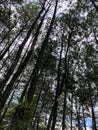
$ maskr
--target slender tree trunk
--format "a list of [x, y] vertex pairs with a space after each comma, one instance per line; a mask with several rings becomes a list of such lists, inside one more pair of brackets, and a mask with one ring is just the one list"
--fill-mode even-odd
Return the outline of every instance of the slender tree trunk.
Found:
[[4, 80], [0, 83], [0, 91], [2, 94], [2, 91], [7, 82], [12, 74], [16, 67], [16, 65], [17, 65], [19, 60], [24, 47], [31, 34], [31, 33], [33, 30], [36, 24], [42, 13], [44, 9], [44, 6], [39, 13], [36, 19], [29, 30], [25, 38], [20, 46], [15, 58], [13, 62], [6, 75]]
[[2, 60], [2, 59], [11, 46], [17, 38], [22, 32], [25, 28], [26, 26], [27, 25], [23, 26], [17, 34], [13, 39], [11, 42], [6, 48], [0, 55], [0, 60]]
[[48, 118], [47, 130], [50, 130], [51, 125], [53, 117], [53, 113], [54, 109], [52, 108], [49, 119]]
[[4, 111], [1, 117], [0, 118], [0, 126], [2, 122], [2, 120], [3, 120], [8, 109], [13, 98], [15, 92], [15, 90], [12, 94], [10, 99], [7, 105], [7, 106]]
[[93, 106], [92, 97], [91, 90], [91, 86], [89, 80], [88, 81], [89, 92], [89, 96], [91, 108], [92, 116], [93, 126], [93, 130], [97, 130], [96, 121], [94, 110]]
[[96, 34], [94, 27], [93, 28], [93, 32], [95, 40], [95, 42], [98, 48], [98, 42]]
[[87, 130], [86, 127], [86, 122], [85, 118], [84, 107], [82, 103], [82, 109], [83, 119], [84, 129]]
[[[34, 124], [33, 123], [33, 128], [35, 128], [37, 120], [38, 120], [38, 117], [39, 119], [41, 114], [43, 110], [43, 109], [45, 106], [45, 99], [48, 92], [48, 89], [46, 89], [42, 99], [42, 104], [40, 108], [36, 107], [38, 106], [38, 101], [33, 112], [33, 117], [31, 118], [34, 118], [34, 114], [36, 113], [37, 116], [35, 116]], [[36, 112], [39, 108], [40, 109], [38, 114], [37, 112]], [[38, 128], [39, 128], [39, 127], [38, 126]]]
[[36, 130], [39, 130], [39, 127], [40, 115], [37, 120], [37, 126]]
[[[51, 122], [52, 122], [51, 130], [54, 130], [55, 129], [55, 124], [56, 124], [56, 117], [57, 117], [57, 107], [58, 107], [58, 99], [60, 95], [60, 67], [61, 67], [62, 50], [63, 50], [63, 41], [61, 46], [61, 51], [60, 51], [60, 58], [59, 58], [59, 63], [58, 63], [58, 72], [57, 72], [57, 88], [56, 88], [56, 96], [55, 96], [54, 104], [52, 108], [52, 111], [51, 111], [52, 114], [50, 114], [49, 122], [48, 122], [47, 130], [50, 129], [49, 127], [50, 127]], [[52, 121], [53, 120], [53, 121]]]
[[44, 40], [42, 44], [40, 52], [38, 57], [37, 60], [36, 64], [33, 71], [33, 77], [31, 82], [30, 87], [28, 91], [28, 103], [30, 104], [33, 98], [35, 88], [39, 78], [39, 72], [43, 65], [43, 57], [45, 50], [46, 49], [48, 40], [53, 26], [56, 14], [58, 2], [58, 0], [56, 2], [56, 3], [53, 16], [48, 30]]
[[65, 128], [65, 124], [66, 112], [66, 104], [67, 92], [68, 91], [64, 90], [64, 99], [63, 112], [62, 125], [62, 130], [66, 129]]
[[[4, 111], [0, 119], [0, 123], [1, 125], [3, 118], [4, 120], [5, 114], [6, 114], [12, 100], [15, 92], [16, 91], [14, 90], [7, 104], [7, 106]], [[15, 84], [15, 89], [18, 87], [20, 81], [18, 79], [17, 82]], [[21, 79], [22, 75], [21, 73], [21, 76], [18, 78]]]
[[[10, 82], [7, 86], [5, 91], [3, 92], [2, 97], [4, 96], [3, 100], [1, 100], [0, 109], [0, 111], [3, 107], [6, 101], [9, 96], [11, 91], [12, 91], [13, 87], [13, 85], [15, 81], [24, 69], [26, 66], [32, 54], [32, 49], [33, 49], [31, 45], [31, 48], [26, 57], [22, 63], [23, 64], [19, 64], [21, 65], [19, 66], [17, 71], [16, 72], [13, 76], [13, 77]], [[43, 20], [44, 20], [45, 14], [41, 22], [41, 25]], [[37, 41], [37, 37], [35, 35], [35, 37]], [[38, 31], [40, 29], [38, 26]], [[36, 35], [38, 36], [38, 32]], [[34, 43], [35, 45], [36, 42]], [[35, 39], [33, 40], [35, 41]], [[34, 46], [33, 45], [33, 47], [34, 47]], [[1, 98], [1, 97], [0, 96], [0, 98]], [[32, 43], [32, 44], [33, 44], [33, 43]]]
[[[1, 111], [5, 104], [7, 99], [8, 99], [9, 96], [11, 92], [14, 88], [13, 85], [16, 80], [22, 71], [25, 67], [26, 63], [28, 60], [31, 54], [31, 53], [30, 51], [28, 57], [26, 57], [25, 62], [22, 63], [21, 66], [19, 66], [18, 70], [14, 75], [12, 79], [8, 85], [7, 86], [4, 92], [2, 92], [4, 93], [0, 95], [0, 111]], [[23, 66], [23, 67], [22, 68], [22, 66]]]
[[59, 96], [60, 98], [60, 72], [61, 62], [62, 54], [63, 46], [63, 42], [62, 42], [60, 55], [58, 67], [57, 79], [57, 83], [56, 94], [54, 103], [53, 112], [53, 120], [51, 128], [51, 130], [54, 130], [55, 128], [56, 120], [57, 114], [58, 100]]
[[77, 96], [76, 99], [75, 105], [76, 109], [77, 121], [78, 130], [82, 130], [80, 128], [80, 121], [78, 108]]
[[66, 102], [67, 92], [67, 88], [68, 74], [68, 69], [67, 64], [68, 66], [68, 61], [67, 56], [68, 58], [68, 53], [69, 49], [72, 36], [72, 32], [71, 31], [68, 35], [68, 40], [67, 49], [65, 53], [65, 61], [64, 65], [65, 63], [65, 68], [64, 81], [64, 99], [63, 112], [62, 125], [62, 130], [66, 129], [65, 128], [65, 119], [66, 115], [65, 117], [66, 106]]
[[71, 120], [70, 118], [71, 122], [71, 130], [73, 129], [73, 93], [72, 91], [71, 102]]
[[[43, 23], [44, 19], [46, 15], [49, 10], [51, 3], [50, 4], [48, 7], [48, 8], [43, 16], [41, 21], [38, 27], [34, 38], [33, 43], [31, 47], [31, 50], [33, 50], [37, 40], [38, 39], [39, 31], [40, 30]], [[26, 86], [25, 85], [25, 89], [24, 89], [22, 94], [21, 97], [21, 101], [22, 101], [26, 91], [27, 91], [27, 89], [30, 83], [33, 76], [33, 72], [32, 72], [28, 82]]]

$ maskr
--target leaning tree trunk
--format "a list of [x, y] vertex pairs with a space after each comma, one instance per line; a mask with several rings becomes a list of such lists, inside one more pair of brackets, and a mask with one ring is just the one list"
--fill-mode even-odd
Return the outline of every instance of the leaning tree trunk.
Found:
[[66, 107], [66, 103], [67, 93], [67, 89], [68, 75], [68, 66], [67, 68], [68, 62], [68, 53], [70, 46], [70, 44], [72, 36], [72, 32], [69, 32], [68, 37], [67, 49], [65, 55], [65, 64], [64, 62], [65, 66], [65, 74], [64, 79], [65, 77], [64, 82], [64, 100], [63, 111], [62, 124], [62, 130], [66, 129], [65, 128], [65, 120], [66, 114], [65, 116]]
[[5, 74], [5, 79], [4, 80], [0, 82], [0, 92], [2, 93], [3, 90], [6, 84], [10, 77], [13, 73], [17, 65], [19, 60], [24, 47], [30, 36], [32, 31], [34, 30], [36, 24], [42, 13], [44, 9], [44, 6], [39, 13], [37, 17], [31, 26], [25, 38], [20, 46], [15, 58], [8, 71], [6, 75]]
[[39, 72], [41, 69], [43, 65], [43, 59], [44, 53], [47, 47], [48, 40], [53, 26], [56, 14], [58, 2], [58, 0], [56, 2], [56, 3], [53, 16], [48, 30], [44, 40], [42, 44], [41, 49], [38, 56], [36, 64], [33, 71], [33, 77], [31, 82], [30, 87], [28, 91], [28, 103], [29, 105], [32, 101], [34, 95], [34, 91], [39, 78]]
[[58, 98], [60, 98], [60, 74], [61, 68], [60, 70], [61, 66], [62, 55], [63, 45], [63, 40], [62, 43], [61, 48], [59, 61], [58, 66], [57, 78], [57, 82], [56, 93], [54, 103], [54, 105], [52, 109], [53, 109], [53, 115], [52, 113], [53, 118], [52, 127], [51, 125], [51, 130], [54, 130], [55, 128], [56, 121], [57, 113], [58, 102]]
[[12, 94], [10, 99], [8, 103], [7, 102], [7, 106], [4, 111], [0, 118], [0, 126], [5, 116], [5, 114], [6, 114], [9, 107], [14, 95], [15, 91], [12, 93]]
[[[56, 120], [57, 114], [58, 100], [58, 99], [60, 95], [60, 72], [61, 68], [60, 70], [61, 66], [61, 62], [62, 54], [63, 46], [63, 42], [62, 42], [60, 54], [58, 66], [57, 77], [57, 82], [56, 93], [53, 107], [52, 108], [51, 112], [48, 123], [47, 128], [47, 130], [49, 130], [50, 128], [51, 125], [51, 129], [52, 130], [56, 129], [55, 128]], [[52, 127], [51, 124], [52, 122]], [[63, 36], [63, 35], [62, 34], [62, 36]]]
[[[32, 115], [34, 116], [31, 118], [35, 118], [33, 126], [34, 129], [36, 125], [36, 121], [38, 121], [35, 119], [39, 117], [40, 118], [42, 112], [44, 107], [45, 107], [47, 103], [45, 103], [45, 100], [48, 92], [48, 88], [47, 88], [44, 93], [43, 97], [42, 98], [42, 102], [41, 100], [42, 104], [40, 108], [39, 108], [37, 103], [36, 105]], [[39, 112], [37, 114], [37, 110], [39, 109]], [[33, 115], [36, 114], [37, 116], [37, 117]], [[38, 100], [40, 101], [39, 98]]]
[[[20, 74], [21, 74], [21, 72], [24, 70], [25, 67], [26, 67], [27, 63], [29, 62], [29, 60], [32, 54], [32, 50], [33, 50], [34, 45], [31, 46], [31, 49], [29, 51], [25, 59], [24, 59], [24, 61], [20, 64], [20, 66], [18, 67], [18, 69], [16, 72], [13, 76], [9, 84], [7, 86], [4, 92], [3, 92], [3, 94], [0, 96], [1, 99], [1, 96], [3, 97], [5, 97], [1, 100], [1, 104], [0, 104], [0, 112], [4, 106], [4, 105], [10, 94], [11, 93], [12, 89], [15, 89], [13, 87], [14, 82], [16, 81], [17, 78], [19, 77]], [[34, 44], [36, 43], [35, 38], [36, 38], [37, 41], [37, 36], [38, 36], [38, 33], [36, 34], [37, 36], [35, 36], [35, 38], [34, 38]], [[42, 17], [41, 25], [44, 19], [44, 18], [46, 16]], [[38, 31], [40, 28], [38, 27]], [[46, 14], [46, 13], [45, 13]], [[33, 43], [32, 43], [33, 44]]]
[[0, 60], [2, 60], [2, 59], [6, 53], [12, 45], [17, 38], [23, 31], [25, 29], [26, 25], [24, 25], [17, 34], [13, 39], [9, 45], [8, 45], [4, 51], [2, 51], [2, 53], [0, 55]]

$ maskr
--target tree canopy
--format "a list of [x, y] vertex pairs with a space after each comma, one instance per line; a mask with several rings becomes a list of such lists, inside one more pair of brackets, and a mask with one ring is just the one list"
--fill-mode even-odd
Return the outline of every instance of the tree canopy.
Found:
[[89, 130], [98, 130], [98, 2], [94, 0], [73, 0], [75, 1], [67, 0], [1, 0], [0, 5], [0, 73], [0, 129], [3, 130]]

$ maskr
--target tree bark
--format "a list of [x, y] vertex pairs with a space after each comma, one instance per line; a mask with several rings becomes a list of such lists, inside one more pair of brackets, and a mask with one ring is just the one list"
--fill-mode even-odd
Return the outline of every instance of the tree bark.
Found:
[[86, 122], [85, 118], [84, 107], [82, 103], [82, 109], [83, 119], [84, 129], [87, 130], [86, 127]]
[[[14, 90], [13, 85], [14, 83], [24, 69], [29, 61], [30, 58], [32, 54], [32, 49], [33, 51], [32, 45], [30, 50], [29, 50], [27, 55], [23, 62], [19, 65], [18, 69], [14, 75], [13, 76], [10, 82], [7, 86], [4, 92], [3, 91], [3, 95], [2, 93], [0, 97], [1, 101], [0, 106], [0, 112], [4, 106], [5, 103], [9, 96], [11, 91], [12, 91], [13, 88]], [[6, 79], [9, 79], [8, 75], [11, 75], [12, 74], [12, 70], [11, 73], [7, 75]], [[3, 83], [4, 83], [2, 86], [6, 83], [5, 79]], [[44, 10], [41, 10], [40, 14], [41, 16], [41, 12]], [[37, 41], [37, 37], [35, 35], [35, 37]], [[42, 24], [42, 22], [44, 19], [44, 17], [41, 22]], [[38, 16], [37, 20], [39, 18]], [[35, 44], [37, 42], [33, 43]], [[39, 26], [38, 29], [39, 31]], [[38, 32], [37, 35], [38, 37]], [[35, 39], [33, 40], [35, 41]]]
[[78, 108], [79, 110], [78, 105], [77, 97], [75, 97], [75, 103], [76, 115], [77, 124], [78, 130], [81, 130], [80, 125], [80, 118]]
[[7, 105], [7, 106], [4, 111], [1, 117], [0, 118], [0, 126], [2, 122], [2, 120], [3, 120], [8, 109], [13, 98], [15, 92], [15, 90], [12, 94], [10, 99]]
[[72, 32], [69, 32], [68, 37], [67, 49], [65, 53], [65, 61], [64, 65], [65, 63], [64, 67], [65, 66], [64, 70], [65, 68], [65, 73], [63, 79], [64, 77], [64, 100], [63, 111], [62, 124], [62, 130], [66, 129], [65, 128], [65, 118], [66, 104], [67, 90], [68, 74], [68, 66], [67, 68], [68, 62], [68, 53], [69, 49], [72, 36]]
[[26, 26], [27, 25], [23, 26], [17, 34], [13, 39], [11, 42], [1, 54], [0, 56], [0, 60], [2, 60], [2, 59], [11, 46], [13, 43], [22, 32], [25, 28]]
[[88, 81], [89, 93], [90, 104], [91, 106], [92, 117], [93, 125], [92, 126], [94, 130], [97, 130], [96, 121], [94, 110], [93, 106], [92, 97], [91, 90], [91, 86], [89, 82], [89, 79]]
[[73, 92], [70, 94], [72, 94], [71, 99], [71, 130], [73, 129]]
[[48, 40], [53, 26], [56, 14], [57, 7], [58, 1], [58, 0], [56, 2], [56, 3], [53, 16], [48, 30], [44, 40], [42, 44], [40, 52], [38, 57], [37, 60], [36, 64], [33, 71], [33, 77], [31, 82], [30, 87], [28, 91], [28, 104], [30, 104], [33, 98], [35, 88], [39, 78], [39, 71], [41, 70], [43, 63], [43, 57], [45, 50], [46, 49]]
[[[57, 77], [57, 82], [56, 93], [53, 107], [52, 108], [52, 109], [49, 120], [47, 128], [47, 130], [51, 128], [50, 127], [51, 121], [52, 123], [51, 130], [54, 130], [55, 128], [56, 120], [57, 114], [58, 100], [58, 99], [60, 95], [60, 72], [61, 68], [60, 70], [61, 64], [62, 53], [63, 47], [63, 42], [62, 42], [60, 54], [58, 66]], [[53, 120], [53, 121], [52, 122], [52, 120]]]
[[14, 71], [17, 65], [19, 60], [24, 47], [31, 34], [31, 33], [33, 30], [36, 24], [42, 13], [44, 9], [44, 6], [39, 13], [37, 17], [30, 28], [25, 38], [20, 46], [15, 58], [7, 73], [4, 80], [2, 82], [1, 80], [0, 87], [0, 93], [2, 93], [3, 89], [10, 77]]

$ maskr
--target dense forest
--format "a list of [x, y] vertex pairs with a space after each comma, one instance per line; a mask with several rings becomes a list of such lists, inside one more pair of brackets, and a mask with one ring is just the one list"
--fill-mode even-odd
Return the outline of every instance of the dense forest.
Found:
[[0, 130], [98, 130], [98, 1], [96, 0], [0, 0], [0, 68]]

